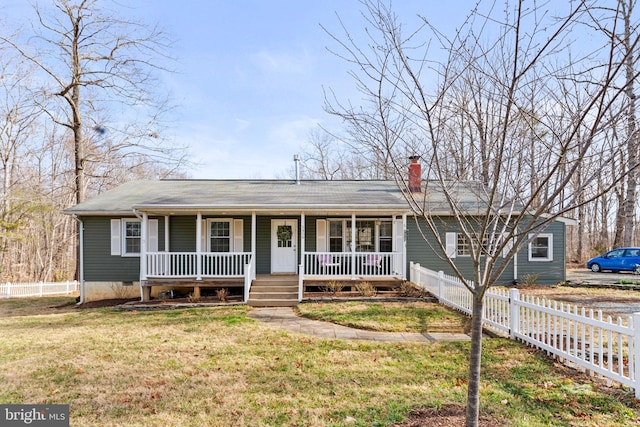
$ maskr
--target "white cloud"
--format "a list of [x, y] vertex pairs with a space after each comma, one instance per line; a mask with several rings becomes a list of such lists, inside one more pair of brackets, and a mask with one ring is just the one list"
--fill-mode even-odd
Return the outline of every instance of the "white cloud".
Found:
[[318, 126], [320, 120], [308, 117], [286, 121], [279, 123], [270, 129], [268, 135], [268, 140], [271, 142], [284, 145], [291, 148], [300, 149], [308, 140], [310, 131]]
[[251, 56], [252, 63], [257, 66], [261, 71], [269, 73], [286, 74], [301, 74], [309, 72], [312, 68], [313, 59], [304, 48], [294, 52], [275, 52], [264, 49]]

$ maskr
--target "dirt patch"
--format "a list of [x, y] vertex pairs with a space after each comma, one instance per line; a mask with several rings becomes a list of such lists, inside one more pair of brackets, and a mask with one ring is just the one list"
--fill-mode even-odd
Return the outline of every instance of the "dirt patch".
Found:
[[78, 309], [90, 309], [108, 307], [113, 307], [130, 302], [135, 301], [139, 301], [139, 299], [108, 299], [106, 300], [102, 300], [92, 301], [86, 302], [77, 306]]
[[[397, 427], [461, 427], [465, 426], [465, 407], [460, 405], [451, 404], [436, 408], [421, 408], [411, 412], [406, 421], [393, 425]], [[496, 427], [505, 426], [504, 422], [498, 419], [492, 419], [484, 416], [480, 416], [478, 425], [481, 427]]]

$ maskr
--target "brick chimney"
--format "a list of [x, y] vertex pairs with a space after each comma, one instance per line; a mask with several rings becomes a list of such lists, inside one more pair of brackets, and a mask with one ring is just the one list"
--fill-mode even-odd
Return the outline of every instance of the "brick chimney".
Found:
[[408, 187], [411, 192], [421, 192], [421, 176], [422, 172], [421, 170], [421, 166], [419, 162], [420, 156], [415, 155], [410, 157], [411, 163], [409, 166], [408, 177]]

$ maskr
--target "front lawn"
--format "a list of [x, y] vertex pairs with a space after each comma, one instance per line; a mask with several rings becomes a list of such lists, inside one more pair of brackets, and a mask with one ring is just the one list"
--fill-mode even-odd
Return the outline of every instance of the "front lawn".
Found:
[[[59, 308], [36, 303], [38, 309], [29, 314], [24, 307], [8, 309], [3, 300], [0, 306], [0, 403], [54, 403], [71, 404], [71, 425], [96, 426], [344, 426], [391, 426], [402, 421], [414, 409], [465, 403], [468, 343], [410, 344], [325, 339], [282, 331], [248, 318], [246, 306], [139, 312], [117, 312], [107, 308], [76, 310], [64, 301], [58, 301]], [[582, 425], [617, 426], [640, 425], [640, 414], [631, 393], [623, 389], [606, 389], [585, 376], [559, 366], [540, 353], [505, 339], [486, 339], [484, 345], [481, 413], [497, 426]]]
[[428, 302], [340, 302], [326, 303], [301, 303], [296, 307], [299, 315], [317, 320], [329, 321], [354, 328], [377, 331], [400, 332], [463, 332], [468, 328], [469, 318], [440, 304]]

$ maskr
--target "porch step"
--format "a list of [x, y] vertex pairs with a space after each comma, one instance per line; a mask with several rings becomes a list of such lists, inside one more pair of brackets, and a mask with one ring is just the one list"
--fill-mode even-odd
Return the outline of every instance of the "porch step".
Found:
[[298, 280], [297, 276], [267, 276], [256, 278], [252, 284], [248, 302], [248, 305], [256, 307], [285, 307], [296, 306], [298, 303]]

